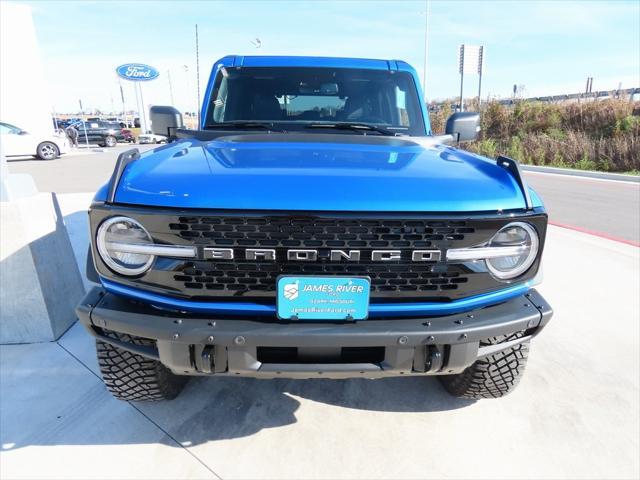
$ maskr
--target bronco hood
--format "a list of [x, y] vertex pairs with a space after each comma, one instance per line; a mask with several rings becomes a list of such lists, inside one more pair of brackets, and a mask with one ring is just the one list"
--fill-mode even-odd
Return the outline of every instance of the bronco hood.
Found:
[[[121, 178], [115, 198], [117, 203], [162, 207], [255, 210], [417, 212], [469, 212], [525, 209], [525, 201], [519, 186], [510, 173], [491, 160], [442, 145], [432, 145], [424, 139], [370, 135], [291, 134], [253, 134], [221, 137], [209, 142], [187, 140], [171, 144], [142, 154], [141, 158], [129, 165]], [[540, 203], [536, 195], [531, 195], [534, 207]]]

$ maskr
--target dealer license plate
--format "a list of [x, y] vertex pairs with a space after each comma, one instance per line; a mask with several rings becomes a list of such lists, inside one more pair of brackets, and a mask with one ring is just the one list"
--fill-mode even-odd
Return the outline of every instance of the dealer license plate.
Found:
[[277, 316], [282, 319], [303, 320], [362, 320], [367, 318], [368, 314], [370, 291], [370, 279], [365, 277], [342, 277], [280, 276], [277, 281]]

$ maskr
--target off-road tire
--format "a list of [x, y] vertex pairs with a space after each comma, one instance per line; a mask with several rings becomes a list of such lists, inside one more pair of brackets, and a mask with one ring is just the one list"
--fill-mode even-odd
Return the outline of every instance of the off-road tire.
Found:
[[36, 158], [43, 160], [52, 160], [59, 157], [60, 153], [59, 149], [55, 143], [46, 141], [38, 145], [36, 153], [37, 153]]
[[[186, 384], [188, 377], [175, 375], [160, 362], [130, 352], [101, 341], [96, 341], [97, 356], [101, 373], [106, 387], [113, 396], [119, 399], [129, 401], [151, 401], [170, 400], [176, 397]], [[124, 342], [147, 346], [153, 346], [153, 341], [148, 339], [136, 337], [124, 334], [117, 334], [118, 339]]]
[[[442, 376], [438, 378], [449, 393], [457, 397], [473, 399], [498, 398], [506, 395], [515, 389], [524, 373], [529, 351], [529, 342], [525, 342], [476, 361], [460, 374]], [[512, 341], [523, 336], [525, 332], [516, 332], [518, 333], [491, 338], [480, 343], [480, 347]]]

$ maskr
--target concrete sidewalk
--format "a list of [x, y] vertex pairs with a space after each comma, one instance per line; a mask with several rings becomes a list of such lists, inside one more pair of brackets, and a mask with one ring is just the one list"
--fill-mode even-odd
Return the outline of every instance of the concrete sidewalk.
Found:
[[[540, 289], [557, 312], [549, 326], [533, 343], [528, 369], [518, 389], [505, 399], [474, 402], [451, 399], [435, 379], [415, 378], [334, 381], [326, 380], [305, 381], [193, 378], [178, 400], [155, 404], [131, 404], [115, 400], [105, 391], [98, 374], [93, 342], [78, 323], [56, 343], [0, 346], [0, 477], [5, 478], [559, 478], [638, 478], [640, 471], [638, 455], [640, 446], [639, 379], [640, 256], [639, 249], [551, 226], [545, 256], [545, 282]], [[78, 224], [71, 228], [73, 246], [80, 253], [85, 246]]]

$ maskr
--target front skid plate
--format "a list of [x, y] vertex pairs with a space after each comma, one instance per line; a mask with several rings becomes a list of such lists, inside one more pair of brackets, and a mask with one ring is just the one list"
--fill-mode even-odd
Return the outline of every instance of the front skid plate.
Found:
[[[551, 319], [552, 309], [537, 291], [532, 290], [527, 294], [497, 305], [462, 314], [425, 318], [370, 320], [346, 323], [329, 322], [325, 323], [284, 322], [247, 319], [193, 317], [175, 312], [162, 311], [106, 293], [101, 288], [94, 288], [85, 298], [77, 310], [80, 319], [93, 336], [110, 341], [100, 336], [103, 329], [157, 340], [157, 350], [137, 353], [159, 359], [177, 373], [194, 375], [205, 374], [305, 378], [321, 376], [325, 378], [376, 377], [413, 373], [424, 374], [445, 374], [460, 371], [486, 353], [479, 349], [479, 342], [491, 337], [527, 330], [538, 332]], [[257, 360], [257, 347], [385, 347], [385, 361], [379, 364], [264, 364]], [[429, 352], [440, 351], [448, 358], [440, 370], [422, 368], [428, 360]]]

